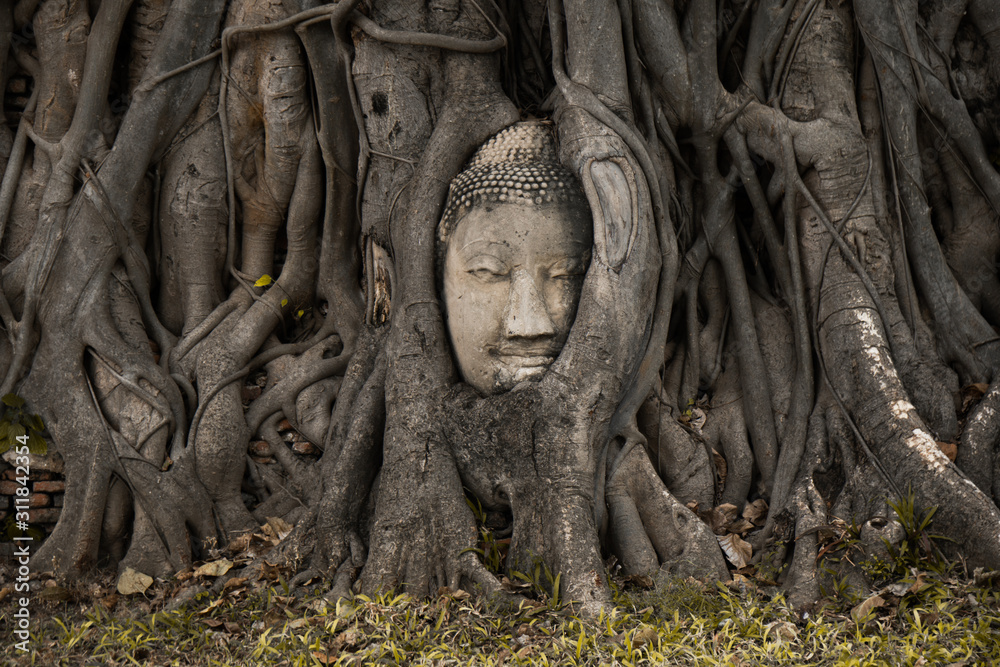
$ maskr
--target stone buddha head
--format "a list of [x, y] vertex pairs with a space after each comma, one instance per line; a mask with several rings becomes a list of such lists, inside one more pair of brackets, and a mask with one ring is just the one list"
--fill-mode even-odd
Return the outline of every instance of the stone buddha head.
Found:
[[466, 167], [451, 183], [444, 213], [438, 227], [438, 260], [447, 324], [458, 367], [464, 381], [486, 395], [506, 392], [522, 381], [539, 380], [560, 353], [574, 320], [583, 282], [590, 261], [592, 241], [592, 216], [578, 179], [559, 163], [552, 123], [535, 121], [515, 124], [498, 133], [479, 149]]

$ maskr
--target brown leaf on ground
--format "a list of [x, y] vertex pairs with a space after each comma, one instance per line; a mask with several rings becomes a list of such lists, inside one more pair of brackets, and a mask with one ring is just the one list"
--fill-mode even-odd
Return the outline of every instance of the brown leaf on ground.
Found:
[[738, 515], [738, 510], [736, 506], [730, 503], [725, 503], [718, 505], [715, 509], [720, 512], [721, 512], [728, 522], [735, 521]]
[[652, 645], [654, 646], [659, 644], [659, 636], [655, 629], [649, 626], [645, 626], [636, 632], [632, 639], [633, 648], [638, 649], [648, 645]]
[[267, 523], [262, 526], [262, 531], [270, 540], [273, 545], [277, 545], [282, 540], [292, 531], [293, 526], [280, 517], [267, 517]]
[[698, 515], [712, 530], [718, 537], [727, 533], [726, 527], [729, 522], [724, 513], [717, 508], [714, 508], [698, 513]]
[[725, 484], [728, 472], [728, 465], [725, 458], [720, 453], [714, 449], [712, 449], [712, 458], [716, 470], [717, 480], [721, 488], [725, 486]]
[[767, 631], [775, 636], [778, 640], [785, 641], [794, 641], [798, 634], [796, 626], [793, 623], [787, 622], [776, 622], [767, 626]]
[[527, 589], [531, 587], [530, 583], [519, 581], [513, 581], [504, 575], [501, 579], [501, 586], [505, 591], [514, 592]]
[[234, 577], [228, 580], [224, 585], [222, 591], [224, 593], [231, 590], [239, 587], [243, 585], [248, 581], [248, 577]]
[[931, 585], [926, 582], [927, 573], [921, 571], [916, 577], [914, 583], [908, 588], [908, 593], [918, 593]]
[[127, 568], [119, 577], [117, 585], [117, 592], [123, 595], [130, 595], [144, 593], [153, 582], [153, 578], [143, 573], [138, 572], [131, 568]]
[[746, 594], [757, 590], [754, 581], [738, 573], [733, 573], [733, 579], [725, 584], [727, 587], [742, 594]]
[[221, 559], [219, 560], [210, 562], [202, 565], [195, 570], [194, 576], [206, 576], [217, 577], [225, 574], [234, 566], [233, 562], [227, 559]]
[[250, 546], [252, 541], [252, 537], [251, 533], [243, 533], [229, 542], [227, 549], [231, 554], [238, 554], [247, 550]]
[[328, 651], [326, 652], [312, 651], [311, 656], [322, 665], [334, 664], [337, 659], [337, 653]]
[[360, 630], [356, 628], [351, 628], [340, 633], [333, 641], [331, 648], [331, 652], [338, 653], [346, 649], [351, 649], [358, 646], [362, 639], [362, 634]]
[[971, 406], [982, 398], [989, 389], [989, 385], [985, 383], [974, 383], [961, 389], [962, 407], [962, 412], [967, 412]]
[[752, 555], [752, 549], [751, 545], [743, 540], [737, 534], [729, 534], [724, 536], [717, 536], [719, 543], [722, 548], [727, 559], [737, 568], [742, 568], [747, 566]]
[[948, 457], [950, 461], [955, 462], [957, 455], [957, 446], [955, 443], [936, 441], [936, 443], [941, 451]]
[[634, 585], [645, 590], [653, 589], [655, 584], [653, 579], [647, 575], [637, 574], [625, 576], [624, 581]]
[[875, 609], [884, 605], [885, 601], [882, 597], [876, 594], [870, 597], [852, 609], [851, 614], [852, 619], [856, 622], [860, 622], [870, 613]]
[[768, 505], [765, 499], [759, 499], [745, 505], [743, 512], [743, 518], [759, 526], [764, 524], [768, 513]]
[[202, 609], [197, 612], [198, 615], [203, 615], [208, 613], [222, 604], [223, 598], [220, 597], [211, 603], [206, 607]]

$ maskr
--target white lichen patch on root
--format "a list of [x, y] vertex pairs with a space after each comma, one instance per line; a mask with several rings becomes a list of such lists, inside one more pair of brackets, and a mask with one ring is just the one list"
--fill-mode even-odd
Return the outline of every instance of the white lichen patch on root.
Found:
[[911, 450], [916, 452], [931, 471], [937, 473], [944, 472], [948, 465], [949, 460], [937, 445], [934, 439], [925, 431], [915, 427], [912, 431], [913, 435], [906, 439], [906, 444]]
[[891, 405], [892, 412], [895, 417], [901, 419], [907, 419], [911, 418], [910, 410], [915, 410], [915, 408], [909, 401], [903, 400], [896, 400]]

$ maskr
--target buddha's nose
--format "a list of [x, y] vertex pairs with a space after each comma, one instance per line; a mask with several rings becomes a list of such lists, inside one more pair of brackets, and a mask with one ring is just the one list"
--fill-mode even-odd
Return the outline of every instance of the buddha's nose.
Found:
[[512, 274], [512, 280], [504, 317], [505, 334], [507, 338], [534, 338], [555, 335], [555, 327], [533, 277], [524, 269], [515, 269]]

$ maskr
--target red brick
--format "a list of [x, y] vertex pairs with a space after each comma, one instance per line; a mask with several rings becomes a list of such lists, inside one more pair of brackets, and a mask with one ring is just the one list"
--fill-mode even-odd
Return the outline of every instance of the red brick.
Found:
[[51, 499], [48, 494], [40, 493], [33, 493], [29, 498], [28, 506], [36, 508], [39, 507], [48, 507], [51, 503]]
[[65, 490], [65, 482], [60, 480], [53, 481], [40, 481], [33, 484], [33, 490], [37, 492], [53, 493], [64, 492]]
[[299, 454], [308, 455], [317, 453], [317, 449], [314, 444], [308, 441], [297, 441], [292, 444], [292, 450]]
[[16, 475], [15, 469], [11, 468], [12, 469], [7, 469], [3, 471], [2, 475], [0, 477], [5, 480], [11, 480], [15, 479]]
[[34, 509], [28, 511], [28, 522], [35, 524], [41, 523], [44, 524], [57, 522], [61, 512], [61, 508], [46, 508], [42, 509]]
[[272, 454], [269, 443], [261, 440], [262, 441], [251, 441], [249, 445], [249, 451], [252, 456], [260, 457], [264, 458], [268, 457]]
[[13, 496], [17, 494], [17, 490], [23, 486], [19, 483], [14, 481], [2, 481], [0, 484], [0, 495], [9, 496]]
[[52, 472], [41, 470], [32, 470], [30, 474], [30, 479], [38, 481], [41, 480], [51, 480], [54, 476]]

